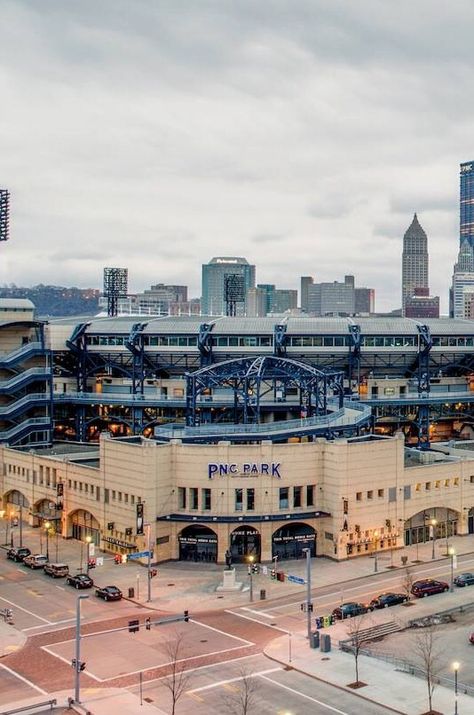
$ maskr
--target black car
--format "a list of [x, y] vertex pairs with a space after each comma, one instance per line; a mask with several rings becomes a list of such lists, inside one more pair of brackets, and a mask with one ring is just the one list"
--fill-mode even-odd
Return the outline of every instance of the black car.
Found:
[[118, 587], [111, 585], [113, 586], [106, 586], [102, 588], [97, 588], [95, 594], [97, 597], [102, 598], [106, 601], [113, 601], [111, 600], [117, 601], [122, 599], [122, 593]]
[[8, 559], [10, 559], [16, 562], [22, 562], [25, 557], [30, 555], [31, 553], [30, 549], [26, 547], [19, 547], [17, 548], [11, 548], [8, 550], [6, 555]]
[[408, 597], [406, 594], [389, 592], [380, 594], [370, 601], [370, 606], [375, 609], [380, 609], [400, 604], [408, 601]]
[[332, 611], [332, 615], [337, 619], [340, 620], [364, 614], [373, 609], [368, 606], [360, 603], [354, 602], [347, 602], [336, 608]]
[[462, 587], [472, 585], [474, 585], [474, 574], [469, 572], [468, 572], [457, 575], [454, 579], [454, 582], [457, 586]]
[[67, 584], [76, 588], [77, 589], [85, 589], [93, 587], [94, 583], [93, 581], [87, 574], [79, 573], [79, 574], [67, 576], [66, 581]]

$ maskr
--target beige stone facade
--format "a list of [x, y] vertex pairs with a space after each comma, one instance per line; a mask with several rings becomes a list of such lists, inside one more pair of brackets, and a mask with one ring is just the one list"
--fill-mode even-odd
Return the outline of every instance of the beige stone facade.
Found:
[[[474, 504], [474, 452], [445, 448], [445, 454], [411, 452], [408, 459], [402, 437], [368, 438], [288, 444], [235, 445], [223, 442], [216, 445], [188, 445], [175, 441], [165, 445], [141, 438], [117, 441], [105, 436], [96, 448], [82, 445], [30, 451], [0, 447], [0, 482], [4, 508], [12, 519], [21, 510], [38, 529], [49, 519], [63, 537], [84, 539], [88, 533], [102, 550], [129, 553], [146, 548], [146, 536], [136, 534], [136, 504], [143, 502], [145, 522], [150, 522], [155, 561], [184, 558], [224, 563], [228, 549], [235, 560], [244, 559], [251, 553], [263, 562], [270, 562], [275, 553], [283, 558], [300, 557], [302, 548], [310, 547], [314, 553], [340, 560], [368, 552], [400, 548], [406, 540], [427, 540], [432, 533], [429, 520], [436, 518], [434, 527], [437, 538], [452, 533], [465, 534], [472, 529], [472, 508]], [[58, 510], [58, 484], [63, 484], [63, 508]]]

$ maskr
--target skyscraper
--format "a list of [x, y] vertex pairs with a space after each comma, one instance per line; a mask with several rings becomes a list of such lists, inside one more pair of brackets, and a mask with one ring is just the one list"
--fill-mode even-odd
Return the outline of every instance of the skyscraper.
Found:
[[460, 164], [460, 244], [466, 239], [471, 247], [474, 247], [474, 160]]
[[429, 289], [428, 274], [428, 264], [429, 260], [427, 246], [427, 235], [419, 223], [415, 212], [413, 220], [404, 235], [403, 242], [402, 267], [402, 314], [405, 315], [405, 308], [406, 300], [414, 295], [416, 288], [420, 288]]
[[202, 265], [202, 305], [201, 310], [203, 315], [226, 315], [226, 280], [233, 276], [243, 277], [241, 295], [234, 297], [236, 315], [245, 315], [245, 302], [248, 289], [255, 287], [255, 265], [250, 265], [244, 257], [213, 257], [209, 263]]

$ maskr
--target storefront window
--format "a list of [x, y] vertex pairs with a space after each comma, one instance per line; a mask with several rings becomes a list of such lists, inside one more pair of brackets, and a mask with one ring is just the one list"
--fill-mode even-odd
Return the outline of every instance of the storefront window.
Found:
[[255, 508], [255, 489], [253, 488], [249, 488], [246, 490], [247, 494], [247, 510], [254, 510]]
[[283, 487], [279, 489], [279, 508], [282, 509], [288, 509], [289, 505], [289, 488], [287, 487]]

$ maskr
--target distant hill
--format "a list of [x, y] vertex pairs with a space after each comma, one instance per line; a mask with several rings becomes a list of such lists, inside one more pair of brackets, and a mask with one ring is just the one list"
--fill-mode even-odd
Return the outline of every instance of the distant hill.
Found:
[[50, 316], [63, 316], [93, 314], [99, 311], [99, 302], [100, 290], [90, 288], [82, 289], [74, 287], [66, 287], [40, 284], [32, 287], [18, 287], [14, 285], [0, 287], [0, 298], [27, 298], [35, 304], [37, 314], [45, 317]]

